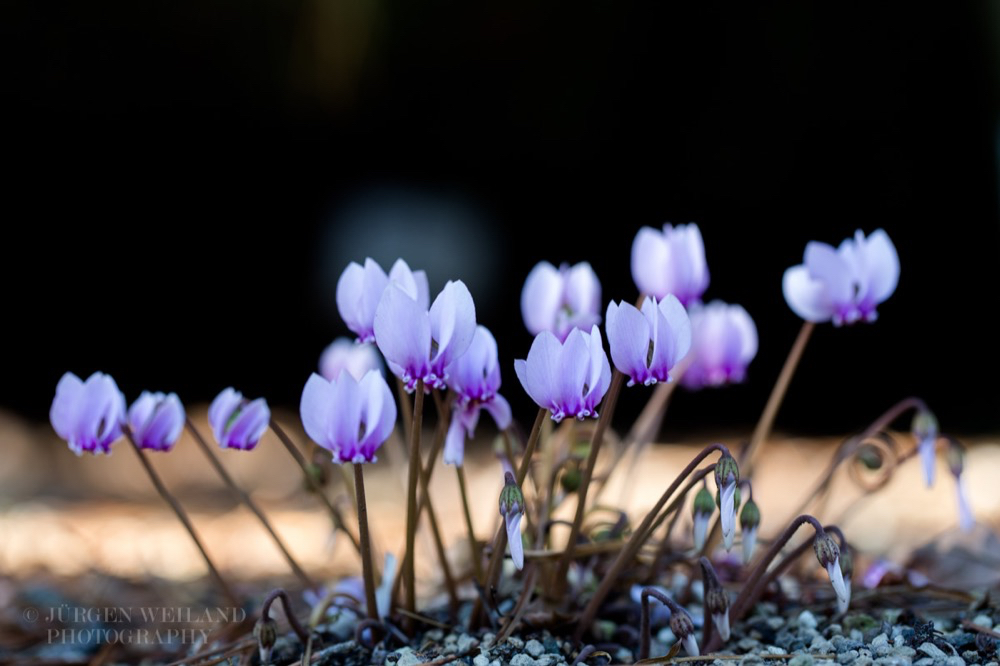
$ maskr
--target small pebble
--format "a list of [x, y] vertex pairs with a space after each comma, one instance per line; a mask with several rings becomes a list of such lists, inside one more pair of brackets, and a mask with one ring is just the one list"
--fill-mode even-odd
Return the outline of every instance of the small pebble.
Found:
[[975, 617], [972, 621], [972, 623], [978, 626], [988, 629], [992, 629], [993, 625], [992, 620], [990, 616], [984, 614], [980, 614]]
[[771, 617], [766, 620], [767, 625], [772, 629], [777, 630], [783, 627], [785, 623], [784, 618], [780, 617]]
[[956, 655], [952, 655], [954, 656], [947, 657], [945, 661], [945, 666], [966, 666], [966, 661], [961, 657]]
[[808, 649], [812, 652], [821, 653], [830, 653], [835, 652], [835, 649], [831, 642], [818, 635], [817, 634], [810, 644]]
[[919, 646], [918, 651], [919, 651], [934, 659], [945, 659], [947, 656], [942, 650], [932, 643], [929, 642], [925, 642]]
[[760, 656], [755, 654], [751, 654], [744, 657], [738, 662], [739, 666], [747, 666], [764, 664], [764, 660]]
[[853, 650], [847, 650], [839, 653], [837, 657], [838, 663], [843, 664], [855, 664], [859, 654], [857, 650], [851, 649]]
[[474, 666], [489, 666], [490, 661], [488, 657], [482, 654], [476, 656], [473, 660]]
[[513, 648], [518, 649], [523, 649], [524, 645], [524, 641], [516, 636], [512, 636], [507, 639], [507, 641]]
[[737, 647], [742, 651], [746, 652], [754, 649], [761, 644], [757, 640], [750, 638], [743, 638], [737, 643]]
[[812, 655], [804, 654], [800, 654], [795, 656], [790, 660], [788, 662], [788, 666], [814, 666], [814, 659]]
[[[812, 629], [817, 629], [818, 623], [814, 615], [809, 611], [805, 609], [798, 617], [798, 622], [800, 627], [804, 627]], [[812, 662], [810, 658], [810, 665]]]
[[511, 666], [536, 666], [536, 662], [533, 658], [526, 654], [520, 653], [511, 658], [510, 663]]
[[531, 656], [536, 658], [542, 655], [545, 651], [544, 645], [535, 639], [531, 639], [524, 646], [525, 651]]
[[468, 634], [463, 634], [457, 638], [457, 652], [463, 653], [469, 650], [477, 640], [474, 637]]

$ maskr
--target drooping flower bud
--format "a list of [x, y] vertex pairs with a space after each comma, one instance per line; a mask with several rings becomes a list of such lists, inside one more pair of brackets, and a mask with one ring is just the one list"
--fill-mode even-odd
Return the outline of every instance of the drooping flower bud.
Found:
[[261, 617], [255, 624], [253, 631], [253, 635], [258, 641], [260, 660], [262, 664], [270, 664], [272, 652], [277, 638], [277, 625], [275, 621], [269, 617], [265, 618]]
[[840, 569], [844, 580], [846, 592], [846, 598], [842, 601], [838, 596], [838, 612], [843, 613], [847, 612], [849, 606], [852, 590], [851, 586], [853, 571], [853, 559], [852, 550], [846, 542], [840, 552]]
[[938, 422], [933, 413], [923, 408], [914, 415], [911, 427], [912, 434], [917, 441], [927, 487], [933, 486], [936, 460], [936, 443], [939, 432]]
[[826, 531], [817, 532], [814, 542], [814, 549], [820, 565], [826, 568], [839, 603], [846, 604], [850, 601], [840, 564], [840, 550], [834, 539]]
[[704, 546], [707, 534], [707, 530], [710, 519], [715, 509], [715, 502], [711, 494], [704, 485], [696, 494], [693, 505], [694, 544], [696, 551], [701, 551]]
[[748, 564], [751, 560], [756, 541], [757, 534], [760, 521], [760, 515], [759, 508], [751, 497], [744, 506], [740, 515], [740, 519], [742, 538], [742, 544], [743, 560], [744, 564]]
[[975, 520], [968, 497], [963, 475], [964, 463], [964, 448], [957, 440], [949, 438], [948, 442], [947, 457], [949, 468], [955, 479], [960, 528], [964, 531], [969, 531], [975, 526]]
[[715, 470], [715, 481], [719, 491], [720, 523], [724, 546], [727, 551], [731, 549], [735, 531], [735, 497], [739, 480], [739, 469], [736, 461], [730, 454], [726, 453], [717, 462]]
[[703, 573], [703, 579], [705, 587], [704, 596], [704, 604], [705, 612], [711, 615], [712, 620], [723, 641], [728, 641], [730, 636], [729, 605], [729, 598], [718, 577], [709, 559], [703, 556], [699, 560]]
[[523, 554], [523, 548], [520, 531], [520, 524], [524, 511], [524, 497], [512, 473], [505, 472], [505, 484], [500, 494], [499, 501], [499, 510], [505, 521], [509, 546], [512, 559], [518, 570], [522, 569], [524, 561]]
[[693, 622], [689, 614], [683, 608], [679, 608], [675, 611], [673, 611], [669, 621], [669, 627], [677, 639], [682, 642], [684, 647], [690, 656], [699, 656], [700, 653], [695, 635], [695, 630]]

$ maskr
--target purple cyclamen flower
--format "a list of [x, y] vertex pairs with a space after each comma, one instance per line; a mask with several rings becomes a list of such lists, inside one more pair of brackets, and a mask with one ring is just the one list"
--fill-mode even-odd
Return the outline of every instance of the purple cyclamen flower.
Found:
[[669, 382], [673, 379], [669, 372], [687, 355], [691, 345], [691, 322], [687, 313], [680, 301], [672, 295], [668, 295], [658, 303], [650, 296], [643, 302], [641, 311], [626, 302], [616, 305], [613, 301], [608, 305], [606, 329], [613, 359], [618, 370], [629, 377], [628, 386], [638, 383], [650, 385], [660, 381]]
[[783, 278], [783, 290], [787, 303], [796, 314], [806, 320], [818, 323], [832, 321], [835, 326], [853, 323], [860, 320], [872, 322], [877, 318], [876, 306], [891, 296], [897, 286], [900, 268], [896, 249], [884, 230], [878, 229], [866, 238], [860, 229], [852, 238], [845, 239], [836, 249], [825, 243], [812, 241], [807, 244], [804, 256], [804, 263], [787, 269]]
[[327, 346], [322, 353], [319, 362], [320, 375], [329, 380], [336, 380], [345, 368], [356, 380], [360, 380], [369, 370], [376, 370], [381, 373], [382, 364], [380, 356], [374, 344], [368, 343], [359, 343], [344, 337], [339, 337]]
[[497, 393], [501, 383], [497, 345], [493, 335], [484, 326], [478, 326], [467, 352], [451, 363], [447, 369], [448, 385], [457, 396], [452, 409], [452, 417], [444, 448], [444, 463], [459, 466], [463, 464], [465, 439], [472, 437], [480, 415], [480, 411], [484, 409], [490, 413], [499, 429], [506, 429], [511, 423], [511, 408], [507, 401]]
[[669, 224], [664, 225], [662, 232], [649, 227], [642, 227], [633, 241], [631, 259], [632, 276], [640, 292], [663, 300], [668, 293], [678, 298], [683, 305], [687, 306], [699, 300], [709, 284], [709, 276], [702, 237], [696, 223], [674, 227]]
[[349, 373], [342, 373], [337, 380], [327, 380], [313, 373], [305, 384], [300, 405], [300, 414], [305, 431], [313, 441], [332, 452], [334, 463], [359, 463], [376, 462], [375, 452], [391, 433], [397, 414], [393, 397], [383, 377], [376, 371], [369, 371], [359, 382]]
[[404, 260], [398, 258], [387, 275], [378, 263], [370, 258], [366, 258], [364, 267], [354, 262], [347, 266], [338, 280], [336, 298], [338, 309], [342, 318], [350, 330], [357, 334], [359, 342], [375, 342], [374, 321], [377, 307], [386, 288], [390, 283], [394, 283], [418, 302], [426, 311], [429, 301], [429, 293], [427, 277], [424, 271], [412, 271]]
[[50, 409], [50, 421], [56, 433], [69, 444], [70, 449], [79, 456], [85, 451], [97, 454], [110, 452], [110, 445], [122, 435], [121, 426], [126, 416], [125, 400], [112, 377], [96, 371], [84, 382], [74, 374], [67, 371], [58, 382], [54, 399]]
[[128, 410], [127, 421], [137, 444], [142, 448], [165, 452], [171, 450], [180, 437], [186, 418], [184, 407], [175, 393], [165, 394], [161, 392], [151, 393], [145, 390]]
[[243, 450], [252, 450], [257, 444], [268, 426], [270, 419], [270, 410], [263, 397], [252, 401], [245, 400], [242, 394], [231, 387], [223, 390], [212, 402], [208, 411], [208, 419], [216, 440], [222, 448], [231, 448]]
[[537, 264], [528, 275], [521, 293], [521, 310], [526, 328], [534, 336], [545, 330], [553, 332], [560, 341], [564, 341], [571, 330], [577, 328], [586, 331], [600, 322], [601, 285], [589, 262], [583, 262], [570, 266], [564, 263], [557, 269], [548, 262], [544, 261]]
[[575, 417], [579, 419], [598, 416], [596, 409], [608, 388], [611, 378], [610, 363], [604, 350], [599, 328], [595, 325], [588, 334], [574, 328], [562, 344], [553, 334], [545, 330], [534, 338], [526, 360], [515, 360], [515, 371], [523, 387], [536, 404], [552, 412], [552, 419], [557, 422], [566, 417]]
[[423, 380], [426, 388], [445, 388], [449, 364], [466, 352], [476, 331], [475, 303], [463, 281], [449, 281], [435, 299], [429, 310], [394, 282], [386, 290], [377, 308], [374, 323], [376, 341], [392, 372], [403, 380], [407, 390], [413, 391], [419, 379]]
[[680, 381], [688, 389], [699, 389], [706, 386], [718, 386], [728, 383], [738, 383], [744, 380], [747, 367], [756, 355], [758, 348], [757, 330], [753, 321], [744, 308], [738, 305], [730, 305], [720, 301], [714, 301], [703, 307], [697, 306], [690, 309], [693, 348], [690, 362]]

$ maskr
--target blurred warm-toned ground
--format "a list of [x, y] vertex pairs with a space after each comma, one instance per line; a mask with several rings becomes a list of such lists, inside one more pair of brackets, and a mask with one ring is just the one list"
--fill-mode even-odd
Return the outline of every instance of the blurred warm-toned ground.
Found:
[[[0, 573], [16, 580], [43, 573], [70, 576], [96, 571], [133, 579], [152, 577], [183, 581], [204, 575], [204, 565], [175, 517], [158, 497], [126, 442], [115, 444], [113, 455], [76, 457], [46, 426], [33, 427], [8, 414], [0, 414], [0, 440], [3, 444], [3, 463], [0, 467]], [[955, 486], [941, 455], [934, 489], [925, 489], [918, 459], [909, 460], [881, 493], [854, 504], [859, 492], [842, 471], [820, 518], [838, 522], [861, 552], [901, 560], [914, 548], [957, 528]], [[216, 563], [233, 578], [245, 579], [287, 577], [287, 565], [253, 516], [233, 501], [186, 433], [170, 454], [152, 454], [155, 466], [188, 510]], [[225, 466], [265, 509], [301, 564], [318, 578], [358, 571], [358, 563], [347, 540], [332, 537], [328, 517], [316, 501], [301, 489], [300, 471], [270, 432], [254, 452], [219, 451]], [[802, 440], [775, 435], [753, 477], [754, 496], [762, 511], [762, 534], [766, 537], [782, 527], [829, 461], [839, 438]], [[636, 521], [700, 447], [713, 440], [647, 446], [640, 463], [630, 470], [622, 464], [602, 498], [602, 504], [624, 504]], [[391, 439], [380, 451], [380, 462], [365, 468], [372, 531], [378, 548], [399, 552], [404, 539], [405, 474], [399, 442]], [[966, 462], [967, 485], [976, 520], [994, 530], [1000, 522], [1000, 439], [965, 442], [970, 446]], [[468, 448], [466, 470], [478, 536], [484, 540], [496, 530], [502, 473], [486, 442], [478, 442]], [[464, 525], [454, 469], [439, 465], [432, 482], [438, 518], [456, 563], [464, 559]], [[438, 576], [431, 542], [422, 529], [420, 575], [427, 584]], [[330, 491], [351, 515], [351, 501], [342, 478], [334, 478]], [[203, 411], [191, 414], [207, 436]], [[908, 434], [898, 437], [904, 449], [913, 448]], [[290, 427], [294, 438], [304, 443], [304, 436]], [[291, 424], [296, 420], [279, 414], [279, 421]], [[681, 527], [690, 525], [686, 509]]]

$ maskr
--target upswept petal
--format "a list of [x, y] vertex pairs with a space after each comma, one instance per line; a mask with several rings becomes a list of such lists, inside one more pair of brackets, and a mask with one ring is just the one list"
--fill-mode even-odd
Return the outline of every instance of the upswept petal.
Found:
[[[388, 274], [388, 278], [389, 282], [398, 284], [408, 295], [419, 303], [421, 293], [418, 284], [416, 274], [412, 272], [405, 260], [400, 258], [395, 261]], [[422, 308], [427, 309], [426, 302]]]
[[320, 357], [319, 364], [320, 374], [326, 379], [335, 380], [343, 370], [348, 370], [357, 380], [370, 370], [377, 370], [381, 373], [382, 363], [374, 343], [360, 343], [345, 337], [339, 337], [325, 348]]
[[76, 427], [71, 447], [75, 444], [83, 449], [107, 453], [111, 443], [121, 435], [121, 424], [126, 416], [124, 398], [113, 379], [104, 373], [95, 372], [84, 382], [84, 390], [79, 394]]
[[267, 427], [270, 419], [270, 411], [265, 400], [261, 398], [257, 398], [244, 406], [226, 434], [229, 447], [250, 450], [256, 446]]
[[650, 374], [659, 381], [670, 381], [670, 371], [690, 351], [691, 341], [691, 323], [688, 314], [677, 298], [671, 294], [666, 296], [658, 305], [650, 298], [643, 304], [644, 315], [656, 323], [653, 329], [653, 352], [650, 364]]
[[[338, 462], [351, 462], [358, 451], [359, 432], [361, 420], [361, 399], [359, 385], [349, 373], [342, 374], [340, 379], [333, 383], [332, 394], [332, 409], [331, 418], [327, 425], [327, 440], [331, 445], [330, 450], [334, 452], [334, 460]], [[322, 446], [324, 442], [317, 442]]]
[[339, 313], [341, 317], [350, 330], [356, 333], [364, 328], [359, 311], [360, 296], [363, 290], [364, 270], [357, 262], [351, 262], [342, 272], [338, 280], [336, 291], [336, 301]]
[[79, 411], [80, 400], [84, 389], [84, 382], [72, 372], [65, 372], [56, 386], [56, 393], [50, 409], [50, 421], [55, 431], [62, 439], [69, 441], [75, 432], [76, 428], [77, 415]]
[[381, 374], [376, 371], [369, 371], [362, 379], [359, 384], [359, 391], [361, 403], [361, 420], [365, 427], [365, 433], [360, 442], [361, 453], [364, 457], [366, 462], [374, 462], [376, 449], [386, 440], [393, 429], [397, 414], [396, 406], [391, 392]]
[[759, 345], [757, 329], [752, 319], [746, 310], [741, 305], [728, 305], [730, 321], [739, 332], [739, 338], [741, 342], [739, 356], [744, 365], [747, 365], [756, 355]]
[[829, 321], [833, 314], [834, 308], [827, 294], [825, 283], [810, 277], [809, 271], [805, 265], [798, 265], [788, 268], [784, 273], [782, 286], [785, 299], [791, 309], [802, 319], [817, 323]]
[[598, 327], [593, 325], [589, 338], [589, 349], [590, 357], [588, 383], [588, 389], [584, 397], [584, 406], [591, 416], [597, 416], [597, 407], [610, 385], [611, 375], [610, 363], [603, 347], [603, 340]]
[[385, 291], [375, 314], [374, 327], [376, 343], [388, 362], [403, 370], [396, 374], [414, 383], [428, 372], [428, 357], [431, 345], [431, 328], [430, 319], [427, 312], [399, 286], [392, 284]]
[[328, 425], [332, 419], [335, 408], [334, 397], [334, 383], [313, 372], [305, 384], [300, 402], [300, 417], [305, 431], [311, 440], [324, 447], [330, 449], [333, 445], [329, 436]]
[[959, 525], [962, 530], [967, 532], [973, 529], [975, 525], [975, 519], [968, 497], [963, 476], [955, 478], [958, 507], [959, 521]]
[[633, 242], [631, 252], [631, 270], [633, 279], [641, 293], [662, 298], [673, 289], [674, 285], [669, 269], [664, 269], [669, 266], [670, 256], [670, 251], [664, 234], [652, 228], [644, 226], [638, 232]]
[[127, 420], [129, 427], [133, 433], [137, 435], [142, 431], [153, 415], [159, 402], [165, 398], [164, 394], [159, 392], [154, 393], [144, 390], [129, 408], [127, 412]]
[[429, 314], [431, 338], [438, 344], [437, 353], [430, 361], [433, 370], [439, 377], [445, 375], [445, 369], [450, 361], [459, 357], [467, 351], [476, 330], [476, 317], [474, 301], [464, 282], [459, 280], [448, 282], [431, 306]]
[[231, 387], [227, 387], [217, 395], [211, 404], [208, 411], [208, 419], [217, 443], [222, 447], [226, 448], [226, 430], [232, 416], [244, 400], [242, 394]]
[[851, 302], [854, 295], [855, 281], [851, 278], [854, 273], [851, 269], [849, 261], [831, 246], [825, 243], [810, 240], [806, 247], [804, 258], [804, 264], [808, 270], [811, 278], [822, 282], [825, 286], [827, 296], [834, 306], [843, 306]]
[[606, 311], [606, 331], [615, 367], [629, 378], [629, 385], [645, 382], [648, 372], [646, 361], [650, 343], [650, 326], [645, 316], [631, 304], [622, 301], [620, 305], [611, 300]]
[[[167, 395], [161, 393], [151, 394], [144, 392], [143, 396], [150, 396], [153, 407], [144, 420], [133, 421], [131, 409], [129, 413], [129, 422], [141, 446], [155, 450], [168, 451], [175, 445], [179, 438], [184, 425], [185, 417], [185, 411], [179, 397], [174, 393]], [[137, 412], [136, 416], [141, 415]]]
[[521, 293], [521, 310], [525, 325], [528, 330], [533, 336], [544, 330], [553, 330], [557, 313], [563, 294], [563, 280], [559, 270], [546, 260], [535, 265], [527, 277]]
[[561, 371], [560, 362], [561, 346], [555, 335], [548, 331], [542, 331], [534, 339], [525, 362], [523, 375], [515, 360], [515, 369], [526, 391], [539, 406], [552, 410], [554, 417], [558, 409], [558, 376]]
[[573, 329], [570, 333], [561, 347], [558, 365], [558, 370], [553, 377], [555, 393], [554, 399], [568, 415], [579, 415], [584, 408], [584, 388], [588, 378], [590, 366], [590, 342], [587, 335], [577, 329]]
[[450, 464], [458, 466], [462, 466], [464, 461], [464, 450], [466, 435], [466, 431], [457, 413], [453, 413], [452, 415], [443, 450], [443, 460], [445, 464]]
[[499, 394], [495, 394], [492, 399], [482, 404], [482, 406], [493, 418], [498, 429], [504, 430], [509, 427], [512, 420], [512, 411], [508, 401]]
[[710, 278], [706, 260], [703, 239], [697, 224], [679, 225], [675, 232], [680, 236], [678, 245], [683, 248], [684, 262], [684, 271], [682, 275], [687, 276], [684, 302], [685, 305], [698, 300], [708, 287]]
[[601, 289], [600, 283], [589, 262], [581, 262], [571, 267], [565, 276], [565, 284], [564, 299], [572, 311], [578, 313], [600, 313]]
[[883, 302], [895, 291], [898, 281], [900, 269], [898, 255], [896, 249], [886, 233], [883, 229], [876, 229], [863, 243], [864, 249], [862, 253], [863, 269], [867, 278], [867, 293], [859, 297], [864, 301], [870, 301], [873, 305]]

